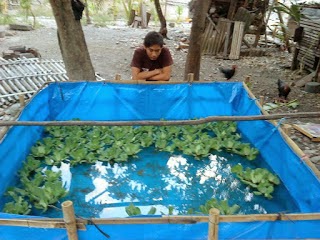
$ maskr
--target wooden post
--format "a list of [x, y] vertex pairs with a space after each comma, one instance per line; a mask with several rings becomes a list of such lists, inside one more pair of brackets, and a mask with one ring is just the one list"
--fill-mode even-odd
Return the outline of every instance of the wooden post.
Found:
[[234, 26], [232, 41], [230, 55], [229, 54], [229, 59], [239, 59], [240, 57], [241, 46], [242, 40], [244, 36], [244, 29], [245, 25], [244, 22], [239, 21], [235, 21]]
[[259, 99], [260, 105], [263, 106], [264, 104], [265, 99], [264, 96], [260, 96]]
[[211, 208], [209, 212], [209, 221], [208, 240], [218, 240], [218, 233], [219, 217], [219, 213], [220, 213], [218, 209], [214, 208]]
[[92, 24], [92, 22], [89, 11], [88, 0], [85, 0], [85, 12], [86, 20], [88, 25]]
[[[278, 9], [277, 14], [278, 12], [278, 16], [280, 23], [281, 29], [283, 33], [284, 39], [285, 44], [289, 53], [291, 53], [291, 51], [289, 41], [287, 30], [286, 30], [283, 18], [281, 13]], [[278, 6], [278, 0], [274, 0], [275, 6]]]
[[315, 81], [316, 82], [320, 82], [320, 60], [319, 60], [315, 74], [314, 82]]
[[146, 6], [147, 5], [143, 4], [141, 6], [141, 28], [145, 29], [146, 27], [147, 29], [147, 17]]
[[188, 76], [188, 80], [186, 81], [190, 82], [193, 82], [194, 80], [194, 73], [189, 73]]
[[224, 45], [223, 58], [226, 59], [227, 59], [228, 53], [229, 42], [230, 38], [230, 34], [232, 22], [228, 22], [227, 25], [227, 31], [225, 33], [225, 41]]
[[121, 79], [121, 75], [120, 74], [116, 74], [115, 79], [116, 81], [120, 81]]
[[24, 107], [25, 105], [24, 95], [19, 95], [19, 102], [21, 107]]
[[127, 22], [128, 26], [131, 26], [133, 24], [134, 20], [136, 14], [134, 9], [133, 8], [130, 12], [129, 19], [128, 20], [128, 24]]
[[284, 133], [288, 136], [289, 136], [290, 132], [291, 125], [287, 124], [284, 124], [282, 128]]
[[76, 221], [73, 205], [73, 202], [71, 201], [67, 201], [63, 202], [61, 206], [62, 206], [63, 216], [67, 231], [68, 235], [68, 240], [78, 240], [77, 230]]
[[235, 13], [238, 2], [238, 0], [234, 0], [230, 1], [230, 4], [228, 13], [227, 18], [231, 20], [233, 20]]
[[245, 79], [244, 78], [244, 82], [247, 86], [249, 89], [251, 86], [251, 75], [247, 75]]
[[245, 82], [247, 85], [251, 85], [250, 84], [251, 77], [249, 75], [245, 77]]
[[296, 44], [294, 51], [293, 57], [291, 65], [291, 69], [292, 71], [297, 69], [298, 67], [298, 57], [300, 49], [299, 49], [297, 45]]

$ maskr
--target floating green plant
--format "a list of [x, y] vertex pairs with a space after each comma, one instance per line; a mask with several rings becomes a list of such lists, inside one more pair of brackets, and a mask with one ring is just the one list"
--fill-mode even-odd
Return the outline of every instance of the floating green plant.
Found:
[[280, 181], [278, 177], [270, 172], [266, 169], [260, 168], [254, 169], [246, 168], [244, 171], [242, 166], [241, 165], [237, 165], [233, 167], [232, 167], [231, 171], [236, 174], [239, 179], [244, 183], [256, 190], [252, 192], [257, 195], [262, 195], [268, 199], [272, 199], [272, 194], [274, 190], [274, 185], [279, 185]]
[[231, 215], [235, 214], [240, 210], [240, 206], [236, 204], [232, 205], [234, 206], [229, 206], [228, 201], [226, 200], [221, 200], [220, 202], [217, 200], [213, 198], [209, 200], [205, 203], [205, 205], [200, 205], [200, 211], [205, 214], [209, 214], [210, 209], [215, 208], [219, 210], [221, 215]]
[[[31, 149], [23, 168], [20, 172], [21, 188], [12, 188], [7, 191], [12, 191], [17, 194], [8, 194], [14, 201], [6, 205], [5, 211], [10, 212], [15, 203], [22, 207], [21, 213], [29, 212], [26, 206], [31, 206], [46, 211], [49, 205], [55, 204], [61, 198], [67, 194], [62, 185], [60, 173], [56, 174], [54, 180], [48, 181], [48, 175], [52, 176], [53, 173], [46, 169], [49, 166], [59, 166], [63, 163], [67, 163], [71, 166], [75, 166], [79, 164], [93, 164], [97, 161], [110, 162], [111, 164], [117, 162], [125, 162], [138, 156], [137, 154], [146, 147], [154, 146], [158, 151], [166, 151], [172, 153], [179, 151], [186, 155], [193, 156], [197, 161], [207, 157], [214, 151], [219, 151], [223, 150], [243, 156], [250, 160], [254, 160], [260, 152], [255, 148], [251, 147], [249, 143], [241, 143], [241, 136], [237, 131], [237, 126], [235, 122], [215, 122], [205, 124], [182, 126], [110, 126], [50, 126], [45, 128], [45, 134], [44, 138], [36, 142]], [[22, 200], [27, 201], [27, 205]]]

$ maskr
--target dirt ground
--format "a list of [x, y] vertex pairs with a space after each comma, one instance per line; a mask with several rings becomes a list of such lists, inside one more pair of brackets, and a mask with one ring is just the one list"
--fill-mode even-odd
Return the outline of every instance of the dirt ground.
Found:
[[[243, 57], [239, 60], [228, 60], [218, 59], [212, 56], [203, 56], [201, 62], [201, 68], [200, 79], [210, 81], [224, 81], [223, 77], [219, 71], [218, 67], [229, 67], [235, 63], [238, 67], [237, 72], [231, 81], [243, 81], [247, 75], [251, 77], [251, 90], [257, 98], [264, 96], [266, 102], [272, 102], [277, 95], [277, 79], [279, 78], [291, 84], [300, 79], [306, 72], [299, 74], [287, 68], [291, 66], [292, 54], [272, 48], [270, 52], [269, 56], [257, 57]], [[92, 26], [83, 26], [84, 31], [92, 62], [96, 71], [104, 78], [108, 80], [114, 78], [116, 74], [120, 74], [122, 79], [130, 79], [130, 63], [133, 51], [135, 47], [142, 43], [144, 35], [149, 31], [159, 29], [155, 27], [149, 27], [148, 29], [132, 28], [124, 26], [119, 26], [100, 28]], [[57, 41], [56, 28], [51, 22], [45, 27], [32, 31], [9, 32], [14, 35], [0, 39], [0, 48], [1, 52], [8, 49], [10, 46], [21, 45], [38, 49], [43, 58], [50, 59], [61, 59], [61, 56]], [[166, 40], [166, 44], [170, 49], [174, 59], [174, 65], [173, 69], [172, 80], [183, 80], [185, 63], [187, 54], [187, 50], [175, 50], [181, 38], [188, 37], [190, 30], [190, 24], [185, 24], [178, 27], [169, 28], [169, 35], [170, 40]], [[292, 86], [292, 90], [289, 96], [289, 101], [296, 99], [299, 105], [296, 109], [289, 108], [285, 106], [277, 108], [272, 112], [313, 112], [320, 111], [320, 95], [305, 92], [303, 88]], [[317, 118], [311, 121], [319, 121]]]
[[[281, 79], [292, 85], [298, 80], [309, 73], [307, 72], [298, 73], [290, 70], [293, 55], [275, 48], [271, 48], [269, 56], [257, 57], [242, 57], [238, 60], [228, 60], [218, 59], [212, 56], [203, 56], [201, 60], [201, 65], [200, 80], [211, 81], [225, 81], [218, 67], [230, 67], [234, 64], [238, 66], [236, 74], [230, 81], [244, 81], [247, 76], [251, 78], [250, 88], [252, 92], [257, 98], [264, 97], [266, 102], [273, 102], [278, 95], [277, 84], [277, 80]], [[122, 79], [126, 80], [130, 79], [130, 63], [134, 48], [141, 44], [146, 33], [152, 30], [158, 30], [158, 27], [150, 27], [147, 29], [133, 28], [125, 26], [112, 26], [101, 28], [93, 26], [83, 26], [85, 37], [95, 71], [101, 75], [104, 79], [109, 80], [114, 79], [116, 74], [120, 74]], [[7, 31], [7, 36], [4, 38], [0, 38], [0, 51], [2, 52], [12, 46], [21, 45], [38, 49], [42, 58], [60, 60], [61, 56], [57, 41], [56, 26], [49, 20], [44, 23], [46, 27], [31, 31], [23, 31], [15, 32]], [[190, 35], [190, 24], [185, 24], [178, 27], [169, 28], [168, 36], [170, 39], [166, 41], [166, 45], [171, 51], [174, 61], [172, 80], [183, 80], [185, 63], [187, 53], [186, 49], [178, 50], [176, 49], [181, 39]], [[278, 107], [269, 113], [320, 112], [320, 94], [306, 93], [304, 89], [295, 86], [291, 86], [291, 91], [288, 97], [289, 102], [295, 100], [299, 105], [295, 108], [284, 106]], [[313, 142], [307, 137], [291, 127], [288, 133], [291, 138], [311, 161], [320, 169], [320, 142]], [[281, 122], [290, 124], [302, 122], [303, 123], [307, 122], [320, 123], [320, 118], [287, 119]]]
[[[293, 84], [309, 72], [304, 72], [299, 74], [290, 70], [292, 55], [276, 48], [271, 48], [269, 56], [257, 57], [243, 57], [239, 60], [228, 60], [218, 59], [212, 56], [203, 56], [201, 60], [201, 66], [200, 79], [208, 81], [225, 81], [222, 75], [219, 71], [219, 67], [229, 67], [234, 64], [238, 66], [237, 72], [231, 81], [242, 81], [250, 75], [251, 83], [250, 89], [257, 98], [264, 96], [266, 102], [272, 102], [278, 93], [277, 86], [277, 80], [281, 79], [291, 84]], [[87, 44], [95, 70], [98, 73], [107, 80], [114, 79], [116, 74], [120, 74], [122, 79], [130, 79], [130, 62], [134, 48], [141, 44], [146, 33], [152, 30], [158, 30], [158, 27], [150, 27], [147, 29], [133, 28], [125, 26], [113, 26], [100, 28], [92, 26], [83, 26]], [[56, 26], [51, 22], [47, 20], [46, 27], [31, 31], [18, 31], [14, 32], [8, 31], [5, 38], [0, 39], [0, 51], [2, 52], [11, 46], [22, 45], [38, 49], [42, 57], [46, 59], [61, 59], [61, 56], [57, 41]], [[183, 80], [185, 62], [187, 55], [187, 49], [178, 50], [176, 49], [182, 37], [188, 37], [190, 32], [190, 24], [182, 24], [177, 27], [169, 28], [168, 35], [170, 39], [165, 41], [167, 45], [170, 49], [174, 59], [174, 65], [173, 69], [172, 80]], [[292, 86], [292, 90], [289, 95], [289, 101], [296, 100], [299, 105], [295, 109], [285, 106], [280, 107], [270, 111], [271, 113], [280, 112], [320, 112], [320, 94], [314, 94], [305, 92], [303, 88]], [[291, 122], [296, 120], [320, 123], [320, 119], [302, 119], [290, 120]]]

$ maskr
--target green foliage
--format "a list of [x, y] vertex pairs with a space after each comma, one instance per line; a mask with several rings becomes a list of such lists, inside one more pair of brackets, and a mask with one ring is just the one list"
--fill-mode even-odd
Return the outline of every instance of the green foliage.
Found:
[[125, 208], [126, 213], [130, 216], [141, 215], [141, 211], [139, 207], [134, 206], [134, 205], [132, 202], [130, 205]]
[[148, 213], [148, 215], [154, 215], [156, 212], [156, 208], [155, 207], [151, 207]]
[[183, 13], [184, 8], [182, 8], [184, 7], [180, 5], [176, 7], [176, 12], [178, 16], [177, 19], [178, 23], [181, 19], [181, 17]]
[[31, 204], [30, 206], [29, 202], [25, 201], [23, 197], [18, 195], [18, 194], [11, 190], [7, 191], [7, 195], [8, 195], [13, 198], [13, 201], [11, 202], [6, 203], [3, 209], [4, 212], [9, 213], [25, 215], [29, 214], [31, 211]]
[[14, 200], [7, 203], [3, 210], [8, 213], [25, 214], [30, 214], [32, 207], [45, 211], [48, 209], [49, 205], [54, 204], [59, 201], [60, 198], [64, 197], [67, 193], [62, 185], [61, 180], [61, 172], [54, 172], [50, 170], [45, 170], [40, 167], [40, 161], [33, 158], [29, 156], [28, 160], [20, 172], [20, 177], [21, 187], [9, 188], [5, 194], [9, 196]]
[[274, 11], [284, 13], [289, 15], [294, 21], [299, 22], [300, 22], [302, 15], [300, 10], [300, 6], [291, 2], [290, 7], [282, 3], [278, 3], [273, 9]]
[[256, 191], [252, 192], [256, 195], [262, 195], [268, 199], [272, 199], [272, 194], [274, 190], [274, 185], [279, 185], [280, 181], [278, 177], [270, 172], [266, 169], [259, 168], [255, 169], [246, 168], [243, 172], [243, 168], [241, 165], [237, 165], [233, 167], [232, 167], [231, 171], [236, 174], [239, 179], [244, 183], [248, 185], [252, 188], [256, 190]]
[[[141, 211], [139, 207], [136, 206], [132, 203], [130, 203], [130, 205], [126, 207], [125, 206], [125, 210], [128, 215], [128, 216], [132, 216], [141, 215]], [[156, 208], [152, 206], [148, 212], [147, 214], [149, 215], [153, 215], [155, 214], [157, 210]], [[170, 211], [172, 216], [173, 209], [174, 208], [169, 206], [168, 209], [169, 209], [169, 213], [170, 215]]]
[[43, 143], [38, 143], [37, 145], [32, 147], [31, 150], [31, 154], [36, 158], [42, 158], [48, 155], [49, 153], [50, 155], [51, 150], [49, 146], [47, 145], [41, 144]]
[[6, 14], [0, 14], [0, 25], [6, 25], [11, 24], [15, 21], [14, 20], [10, 15]]
[[231, 215], [235, 214], [240, 210], [240, 206], [239, 206], [236, 204], [232, 205], [234, 206], [229, 206], [228, 201], [226, 200], [219, 201], [213, 198], [209, 200], [205, 203], [205, 205], [200, 205], [200, 211], [205, 214], [209, 214], [210, 209], [214, 208], [219, 209], [221, 215]]

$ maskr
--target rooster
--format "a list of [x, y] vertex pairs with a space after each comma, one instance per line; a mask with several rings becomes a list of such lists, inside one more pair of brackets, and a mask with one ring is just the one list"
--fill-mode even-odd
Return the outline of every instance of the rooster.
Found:
[[278, 79], [277, 86], [278, 84], [279, 98], [280, 100], [287, 101], [287, 98], [291, 90], [290, 86], [286, 83], [280, 79]]
[[236, 65], [233, 65], [231, 69], [229, 68], [219, 68], [220, 72], [224, 74], [224, 75], [227, 80], [231, 79], [234, 75], [236, 71], [237, 67]]

